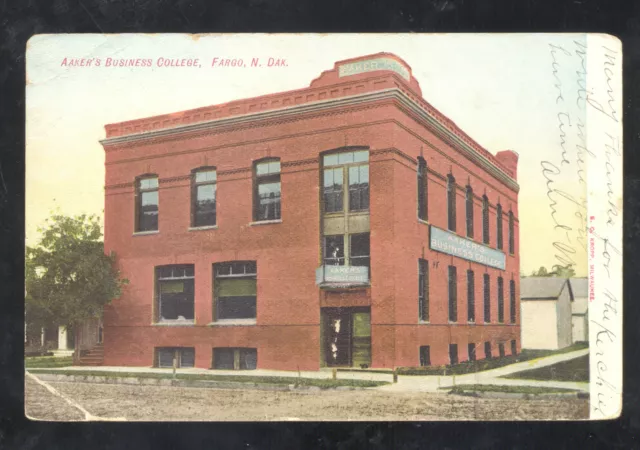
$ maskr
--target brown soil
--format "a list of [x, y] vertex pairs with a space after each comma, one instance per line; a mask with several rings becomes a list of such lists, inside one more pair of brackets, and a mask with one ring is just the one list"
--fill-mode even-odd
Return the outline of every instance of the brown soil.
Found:
[[30, 378], [26, 376], [25, 385], [25, 413], [28, 418], [36, 420], [57, 421], [67, 421], [84, 420], [85, 415], [76, 408], [70, 405], [63, 399], [53, 394]]
[[[517, 399], [482, 399], [430, 393], [398, 393], [369, 390], [355, 391], [287, 392], [121, 385], [51, 382], [51, 386], [77, 402], [94, 415], [102, 417], [121, 417], [135, 421], [254, 421], [275, 420], [346, 421], [351, 420], [370, 421], [474, 420], [521, 420], [586, 419], [589, 411], [588, 400], [571, 398], [525, 400]], [[82, 414], [32, 381], [27, 380], [26, 410], [29, 416], [46, 420], [82, 420]]]

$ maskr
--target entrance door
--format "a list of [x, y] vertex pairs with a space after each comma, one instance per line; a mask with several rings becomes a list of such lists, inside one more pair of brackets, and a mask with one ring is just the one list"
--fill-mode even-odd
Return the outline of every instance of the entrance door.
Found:
[[323, 316], [324, 360], [326, 365], [330, 367], [341, 366], [368, 367], [371, 363], [371, 337], [370, 312], [361, 308], [323, 308]]
[[335, 308], [325, 309], [325, 328], [324, 333], [325, 359], [327, 366], [351, 366], [351, 316], [350, 311], [343, 309]]
[[352, 317], [353, 330], [352, 333], [352, 366], [360, 368], [368, 368], [371, 363], [371, 335], [370, 312], [353, 312]]

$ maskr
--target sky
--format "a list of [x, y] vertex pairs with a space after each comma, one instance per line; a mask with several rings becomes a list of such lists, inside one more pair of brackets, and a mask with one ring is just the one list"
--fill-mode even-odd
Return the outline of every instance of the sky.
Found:
[[[579, 276], [586, 276], [587, 254], [579, 239], [582, 226], [580, 208], [566, 198], [580, 202], [587, 192], [580, 183], [579, 123], [586, 120], [584, 108], [577, 107], [581, 48], [587, 41], [584, 35], [485, 35], [481, 34], [341, 35], [37, 35], [28, 42], [26, 64], [26, 245], [35, 245], [40, 237], [38, 229], [54, 210], [71, 216], [84, 213], [102, 215], [104, 200], [104, 151], [99, 141], [106, 137], [103, 125], [305, 87], [323, 71], [332, 69], [336, 61], [384, 51], [398, 55], [410, 65], [425, 98], [491, 153], [510, 148], [520, 154], [518, 167], [521, 271], [527, 274], [543, 265], [549, 268], [569, 255]], [[286, 58], [285, 67], [211, 67], [212, 58]], [[105, 67], [106, 58], [152, 58], [152, 67]], [[200, 67], [156, 67], [156, 61], [160, 58], [199, 58]], [[72, 67], [64, 64], [64, 58], [101, 58], [102, 66]], [[549, 178], [553, 178], [553, 187], [566, 193], [552, 210], [547, 190]]]

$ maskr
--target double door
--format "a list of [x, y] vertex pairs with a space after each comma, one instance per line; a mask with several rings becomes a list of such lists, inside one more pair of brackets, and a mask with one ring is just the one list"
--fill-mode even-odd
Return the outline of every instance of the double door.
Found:
[[369, 308], [323, 308], [322, 313], [323, 325], [323, 352], [325, 365], [331, 367], [348, 367], [365, 368], [371, 365], [371, 335], [370, 312]]

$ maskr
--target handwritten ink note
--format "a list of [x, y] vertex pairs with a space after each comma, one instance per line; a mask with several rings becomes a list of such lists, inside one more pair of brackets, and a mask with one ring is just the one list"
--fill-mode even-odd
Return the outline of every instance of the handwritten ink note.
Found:
[[590, 250], [589, 257], [590, 289], [589, 318], [591, 394], [591, 418], [597, 419], [614, 418], [619, 415], [622, 407], [622, 195], [623, 170], [622, 159], [622, 54], [620, 42], [614, 37], [602, 35], [593, 35], [587, 37], [587, 82], [582, 102], [586, 105], [588, 130], [587, 137], [588, 147], [594, 156], [588, 166], [588, 209]]
[[621, 410], [622, 376], [622, 255], [622, 133], [621, 82], [622, 58], [620, 42], [614, 37], [602, 35], [576, 35], [574, 39], [550, 40], [548, 47], [550, 70], [549, 81], [553, 86], [555, 109], [554, 146], [552, 156], [540, 161], [540, 169], [545, 187], [553, 239], [551, 251], [554, 256], [553, 263], [555, 267], [570, 268], [589, 276], [590, 397], [591, 419], [615, 418]]

